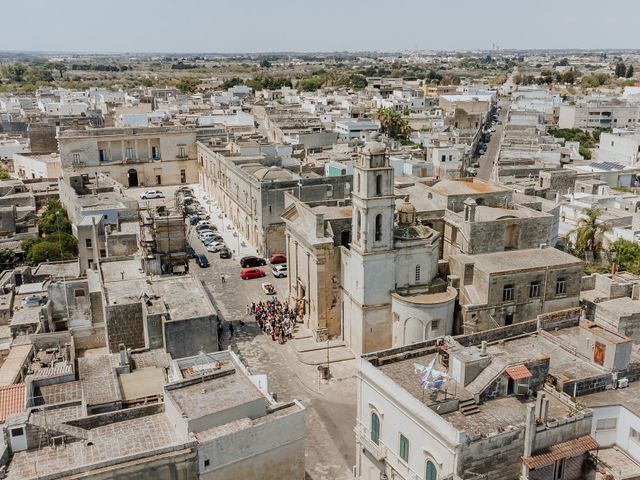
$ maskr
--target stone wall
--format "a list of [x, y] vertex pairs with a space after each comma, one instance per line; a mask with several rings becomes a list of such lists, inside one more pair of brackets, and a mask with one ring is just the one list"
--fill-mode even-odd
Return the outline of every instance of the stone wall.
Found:
[[485, 474], [490, 480], [512, 480], [518, 478], [521, 472], [521, 457], [524, 451], [524, 427], [500, 434], [472, 441], [461, 450], [461, 455], [458, 466], [458, 475], [462, 478], [475, 478], [474, 474]]
[[128, 348], [136, 349], [145, 347], [144, 329], [144, 322], [141, 302], [136, 303], [120, 305], [110, 305], [105, 307], [105, 314], [107, 337], [107, 344], [111, 353], [117, 353], [119, 350], [119, 345], [123, 344]]
[[210, 352], [218, 351], [217, 324], [217, 318], [214, 314], [207, 316], [182, 320], [170, 321], [164, 323], [165, 347], [166, 351], [171, 354], [172, 358], [180, 358], [198, 355], [199, 351]]

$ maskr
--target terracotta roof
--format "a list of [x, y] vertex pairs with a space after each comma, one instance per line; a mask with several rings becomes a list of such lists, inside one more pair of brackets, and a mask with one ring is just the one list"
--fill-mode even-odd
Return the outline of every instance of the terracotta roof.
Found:
[[532, 374], [525, 365], [518, 365], [506, 368], [506, 373], [514, 380], [518, 380], [532, 377]]
[[523, 462], [531, 469], [535, 469], [552, 464], [560, 459], [573, 457], [595, 449], [599, 448], [599, 444], [589, 435], [554, 445], [538, 451], [538, 453], [530, 457], [523, 458]]
[[25, 407], [25, 386], [24, 382], [19, 384], [16, 384], [0, 387], [0, 422], [5, 422], [7, 417], [12, 414], [22, 412]]

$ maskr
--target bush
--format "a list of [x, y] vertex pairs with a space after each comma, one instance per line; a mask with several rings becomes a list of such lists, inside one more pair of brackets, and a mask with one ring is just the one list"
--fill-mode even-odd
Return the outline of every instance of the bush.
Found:
[[72, 259], [77, 257], [78, 251], [77, 240], [72, 234], [61, 232], [57, 232], [42, 238], [34, 238], [23, 241], [22, 246], [25, 252], [27, 263], [33, 266], [46, 261], [54, 261]]
[[38, 221], [38, 226], [41, 233], [48, 235], [59, 232], [71, 233], [71, 223], [63, 206], [59, 200], [53, 199], [48, 201], [48, 203], [41, 217]]

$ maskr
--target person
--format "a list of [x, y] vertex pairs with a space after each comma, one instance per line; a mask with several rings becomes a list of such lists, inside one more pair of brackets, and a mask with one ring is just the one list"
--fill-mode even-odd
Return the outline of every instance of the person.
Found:
[[226, 282], [225, 276], [223, 272], [220, 277], [221, 278], [221, 282], [224, 283]]
[[229, 327], [230, 337], [233, 338], [234, 334], [234, 328], [232, 323], [230, 321], [229, 323]]

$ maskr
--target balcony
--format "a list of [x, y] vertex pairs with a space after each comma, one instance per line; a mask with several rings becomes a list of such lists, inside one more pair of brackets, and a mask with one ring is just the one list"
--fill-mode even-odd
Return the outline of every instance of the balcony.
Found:
[[386, 458], [387, 452], [386, 446], [381, 443], [377, 444], [371, 440], [370, 430], [363, 425], [359, 423], [354, 429], [356, 436], [356, 440], [361, 443], [366, 450], [370, 452], [373, 457], [378, 461], [382, 461]]

